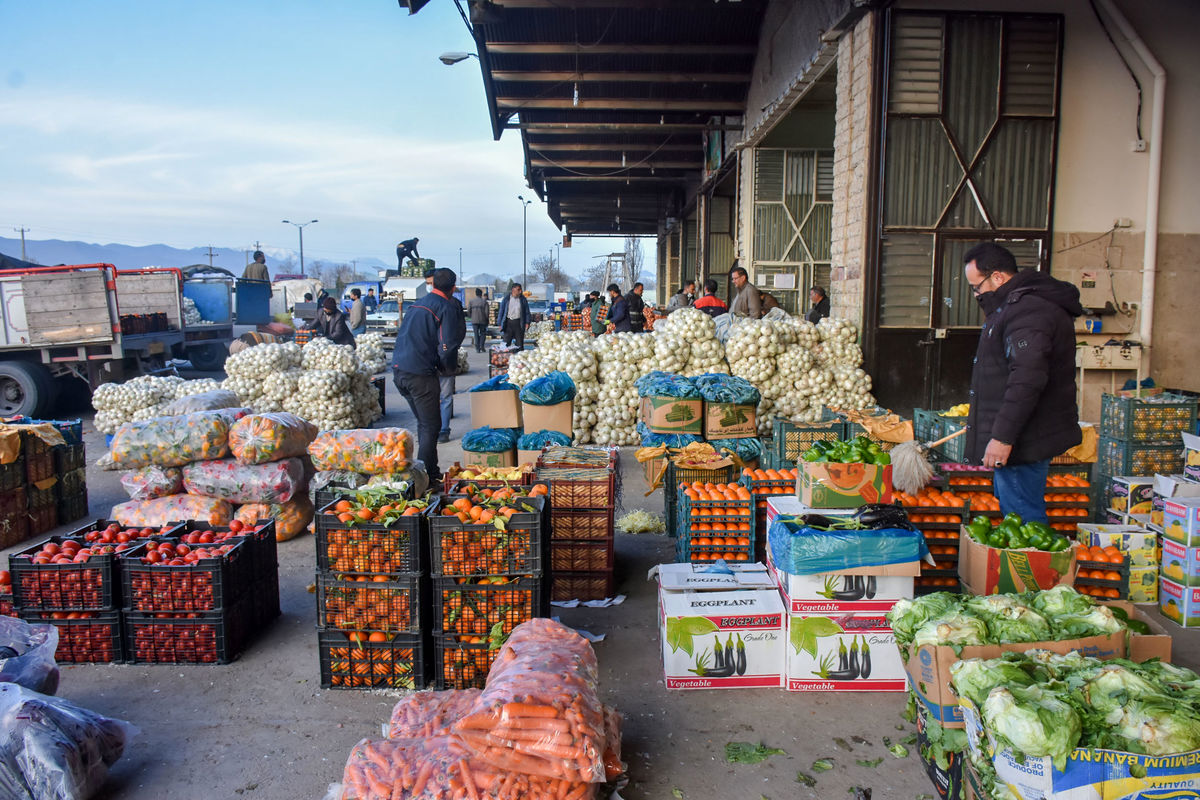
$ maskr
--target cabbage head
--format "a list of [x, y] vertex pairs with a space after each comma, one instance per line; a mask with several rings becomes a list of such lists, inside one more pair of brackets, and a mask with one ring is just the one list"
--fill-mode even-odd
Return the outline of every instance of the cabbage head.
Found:
[[961, 646], [988, 644], [988, 631], [985, 623], [978, 618], [960, 613], [954, 613], [949, 615], [927, 621], [914, 633], [913, 644], [919, 647], [923, 645], [948, 645], [960, 650]]
[[1034, 677], [1018, 662], [1001, 658], [988, 660], [980, 659], [969, 659], [956, 662], [950, 667], [952, 683], [957, 694], [971, 701], [977, 709], [982, 709], [991, 691], [998, 687], [1028, 687], [1035, 683]]
[[960, 595], [943, 592], [936, 592], [911, 600], [904, 599], [897, 601], [887, 616], [898, 643], [903, 646], [912, 643], [915, 632], [931, 619], [942, 617], [959, 608], [962, 602]]
[[1058, 770], [1064, 769], [1068, 757], [1080, 741], [1082, 726], [1080, 717], [1073, 708], [1055, 694], [1039, 686], [1015, 687], [1009, 688], [1000, 687], [992, 690], [982, 707], [985, 726], [1001, 743], [1009, 746], [1018, 753], [1036, 757], [1050, 757]]

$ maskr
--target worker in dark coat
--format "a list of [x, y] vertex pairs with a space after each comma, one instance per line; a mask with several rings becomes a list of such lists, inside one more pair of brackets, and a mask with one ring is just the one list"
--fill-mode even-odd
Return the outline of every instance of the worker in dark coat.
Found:
[[995, 470], [993, 486], [1003, 512], [1018, 512], [1025, 521], [1047, 521], [1044, 493], [1049, 461], [1082, 441], [1076, 402], [1074, 318], [1083, 314], [1077, 287], [1035, 270], [1018, 271], [1012, 253], [991, 241], [971, 248], [964, 256], [965, 276], [985, 314], [972, 374], [966, 438], [966, 460]]
[[607, 319], [613, 327], [613, 332], [628, 332], [632, 331], [629, 305], [626, 297], [622, 296], [618, 285], [614, 283], [607, 287], [611, 303], [611, 307]]
[[830, 301], [824, 288], [817, 286], [810, 287], [809, 295], [811, 307], [805, 318], [810, 322], [815, 325], [822, 319], [830, 316], [831, 306]]
[[347, 316], [338, 306], [337, 302], [332, 296], [326, 296], [321, 305], [312, 323], [308, 324], [307, 329], [317, 331], [322, 336], [337, 344], [355, 346], [355, 338], [348, 325]]
[[455, 271], [440, 267], [434, 272], [432, 290], [416, 302], [405, 314], [395, 341], [392, 366], [395, 385], [408, 402], [417, 420], [418, 436], [418, 458], [423, 462], [431, 482], [436, 485], [440, 478], [437, 447], [442, 421], [440, 404], [441, 390], [439, 375], [454, 375], [457, 368], [459, 348], [465, 337], [466, 327], [462, 305], [453, 295], [456, 279]]
[[417, 248], [419, 240], [418, 236], [401, 242], [397, 245], [396, 251], [398, 262], [398, 268], [402, 269], [404, 265], [404, 260], [407, 256], [411, 261], [420, 258]]

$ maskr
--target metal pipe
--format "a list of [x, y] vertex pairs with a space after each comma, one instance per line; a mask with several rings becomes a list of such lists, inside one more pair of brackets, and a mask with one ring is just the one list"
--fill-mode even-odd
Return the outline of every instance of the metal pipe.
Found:
[[1153, 317], [1157, 271], [1157, 241], [1158, 237], [1166, 74], [1165, 70], [1112, 0], [1096, 0], [1113, 21], [1153, 77], [1149, 155], [1143, 261], [1143, 273], [1139, 336], [1143, 349], [1143, 370], [1149, 374], [1153, 328]]

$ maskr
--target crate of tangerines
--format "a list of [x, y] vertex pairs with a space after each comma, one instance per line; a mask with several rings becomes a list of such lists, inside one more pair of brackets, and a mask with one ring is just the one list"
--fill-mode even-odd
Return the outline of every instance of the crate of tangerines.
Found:
[[543, 567], [543, 526], [547, 487], [539, 485], [526, 489], [485, 489], [469, 494], [444, 496], [442, 512], [429, 518], [432, 574], [438, 577], [467, 577], [497, 575], [541, 575]]
[[750, 561], [754, 555], [755, 502], [751, 491], [745, 486], [735, 483], [724, 484], [702, 483], [698, 481], [691, 484], [681, 484], [678, 494], [679, 509], [676, 548], [677, 562], [697, 562], [723, 559], [727, 561]]
[[317, 513], [315, 528], [318, 569], [325, 572], [388, 575], [423, 571], [421, 540], [422, 516], [435, 512], [439, 498], [408, 500], [394, 494], [379, 490], [362, 490], [329, 504]]
[[934, 566], [922, 561], [920, 574], [914, 583], [918, 591], [956, 591], [959, 584], [957, 568], [960, 528], [966, 521], [968, 501], [957, 493], [929, 486], [914, 495], [898, 491], [894, 493], [895, 498], [904, 507], [913, 526], [921, 530], [931, 554], [935, 561]]
[[1078, 569], [1074, 586], [1077, 591], [1101, 599], [1126, 599], [1129, 595], [1130, 564], [1127, 556], [1115, 547], [1090, 547], [1080, 543], [1076, 548], [1076, 556]]

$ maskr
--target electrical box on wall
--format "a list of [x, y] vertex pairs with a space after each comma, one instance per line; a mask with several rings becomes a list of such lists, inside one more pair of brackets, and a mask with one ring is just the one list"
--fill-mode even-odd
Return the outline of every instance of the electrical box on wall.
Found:
[[1117, 310], [1113, 307], [1113, 291], [1111, 277], [1107, 270], [1099, 269], [1086, 269], [1064, 272], [1061, 276], [1063, 280], [1072, 283], [1080, 289], [1080, 301], [1083, 308], [1102, 310], [1106, 308], [1111, 311]]

